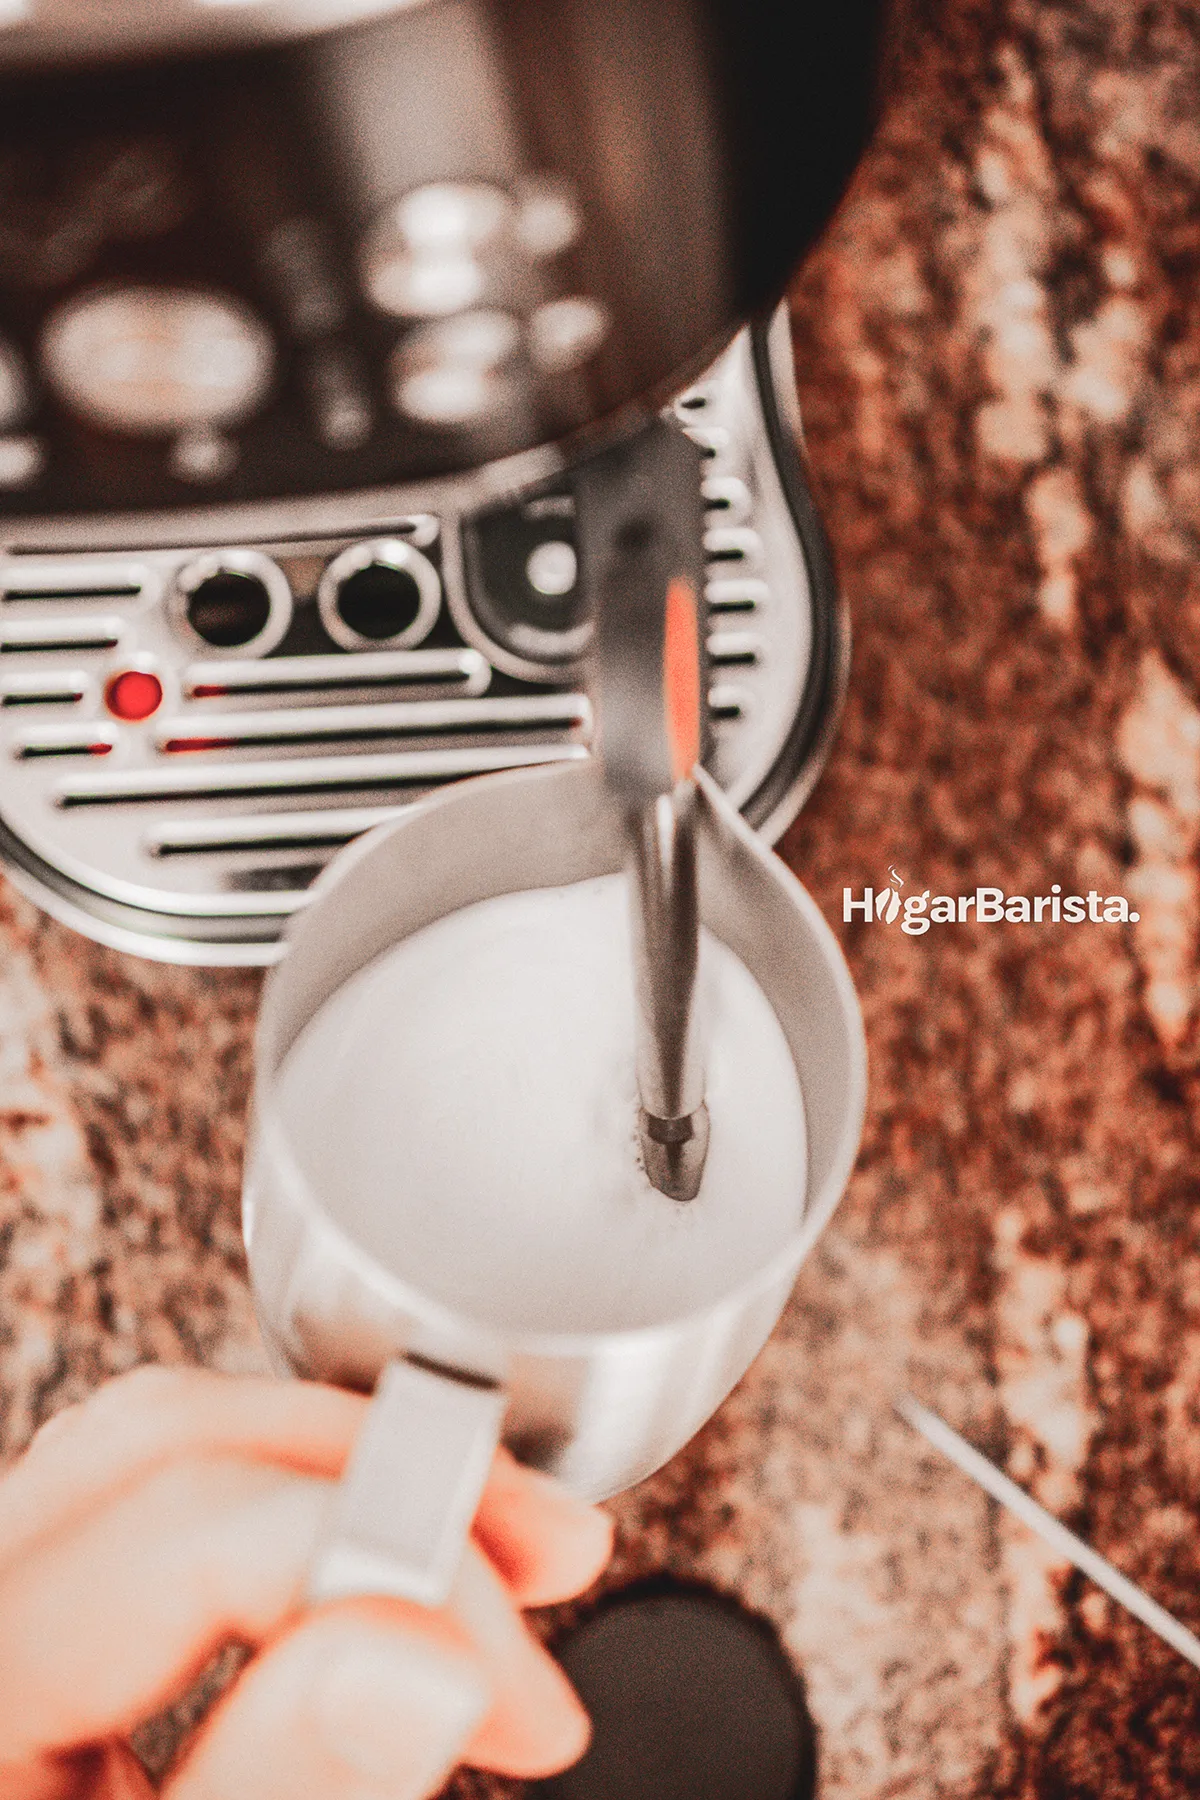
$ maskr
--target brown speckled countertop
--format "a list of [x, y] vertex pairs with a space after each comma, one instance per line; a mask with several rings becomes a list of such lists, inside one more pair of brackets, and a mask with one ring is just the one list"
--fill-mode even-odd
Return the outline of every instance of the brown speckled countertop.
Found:
[[[1012, 1525], [890, 1413], [889, 1394], [910, 1384], [1194, 1629], [1200, 1629], [1200, 950], [1200, 3], [1126, 0], [914, 0], [906, 78], [837, 222], [794, 290], [798, 367], [815, 482], [854, 610], [856, 644], [847, 711], [826, 776], [783, 848], [841, 933], [862, 997], [872, 1056], [871, 1107], [857, 1176], [778, 1333], [716, 1420], [659, 1476], [616, 1503], [621, 1542], [613, 1580], [666, 1567], [730, 1587], [773, 1618], [804, 1669], [820, 1730], [825, 1800], [1029, 1795], [1136, 1800], [1200, 1791], [1200, 1676]], [[0, 1426], [11, 1454], [46, 1413], [138, 1358], [199, 1359], [232, 1369], [259, 1365], [239, 1246], [237, 1200], [256, 980], [143, 965], [83, 943], [8, 895], [0, 906]], [[892, 868], [911, 890], [1127, 894], [1136, 925], [958, 924], [907, 937], [896, 925], [841, 924], [842, 887], [886, 886]]]

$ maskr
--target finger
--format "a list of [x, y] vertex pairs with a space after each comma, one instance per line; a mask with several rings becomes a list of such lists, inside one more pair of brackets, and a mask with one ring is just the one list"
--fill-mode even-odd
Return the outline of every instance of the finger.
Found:
[[127, 1746], [117, 1743], [110, 1743], [102, 1747], [100, 1772], [93, 1788], [85, 1790], [79, 1800], [154, 1800], [154, 1788], [139, 1760]]
[[[25, 1456], [0, 1484], [0, 1563], [24, 1555], [30, 1544], [79, 1520], [109, 1496], [156, 1467], [188, 1456], [236, 1453], [318, 1475], [337, 1476], [341, 1471], [370, 1402], [363, 1396], [321, 1384], [266, 1378], [233, 1378], [202, 1370], [145, 1366], [108, 1384], [84, 1403], [57, 1415], [35, 1438]], [[608, 1559], [611, 1529], [604, 1515], [574, 1499], [556, 1483], [517, 1464], [506, 1452], [499, 1452], [477, 1516], [476, 1533], [523, 1605], [539, 1605], [574, 1595], [588, 1585]]]
[[[4, 1703], [0, 1711], [0, 1763], [30, 1761], [39, 1753], [78, 1746], [124, 1731], [177, 1694], [216, 1649], [232, 1637], [258, 1645], [278, 1632], [301, 1605], [304, 1579], [323, 1530], [334, 1489], [329, 1481], [231, 1459], [194, 1459], [157, 1470], [67, 1534], [39, 1543], [29, 1555], [0, 1573], [0, 1665], [4, 1670]], [[449, 1607], [493, 1674], [497, 1703], [478, 1750], [480, 1761], [521, 1774], [586, 1733], [586, 1721], [565, 1679], [525, 1628], [484, 1554], [469, 1546]], [[405, 1615], [414, 1629], [431, 1615], [413, 1606]], [[532, 1725], [513, 1715], [532, 1708]]]
[[467, 1556], [449, 1612], [434, 1613], [396, 1601], [363, 1601], [326, 1608], [276, 1642], [245, 1673], [194, 1743], [180, 1772], [167, 1785], [164, 1800], [230, 1800], [252, 1792], [257, 1800], [291, 1800], [296, 1792], [338, 1800], [386, 1794], [392, 1800], [435, 1792], [456, 1760], [526, 1780], [550, 1774], [578, 1759], [590, 1735], [586, 1715], [562, 1674], [524, 1629], [487, 1561], [476, 1551]]
[[126, 1745], [114, 1741], [100, 1747], [90, 1784], [73, 1791], [71, 1800], [154, 1800], [155, 1790], [139, 1760]]
[[170, 1699], [229, 1636], [258, 1642], [299, 1604], [303, 1574], [320, 1534], [333, 1490], [331, 1483], [246, 1462], [198, 1459], [167, 1465], [103, 1506], [74, 1529], [38, 1544], [18, 1562], [0, 1571], [0, 1665], [4, 1670], [4, 1704], [0, 1711], [0, 1762], [98, 1740], [131, 1726]]
[[439, 1790], [492, 1700], [481, 1663], [439, 1615], [426, 1614], [417, 1630], [397, 1621], [385, 1601], [328, 1608], [293, 1629], [248, 1668], [191, 1745], [181, 1768], [167, 1779], [162, 1800], [330, 1800], [421, 1800]]
[[500, 1578], [485, 1556], [469, 1545], [449, 1600], [453, 1616], [464, 1624], [493, 1679], [494, 1704], [471, 1741], [464, 1760], [478, 1768], [532, 1780], [568, 1766], [582, 1756], [591, 1735], [589, 1718], [565, 1675], [533, 1635], [513, 1607]]
[[472, 1531], [520, 1606], [543, 1606], [573, 1597], [589, 1586], [604, 1568], [612, 1553], [613, 1526], [606, 1513], [573, 1497], [557, 1481], [521, 1466], [506, 1451], [499, 1451]]
[[144, 1366], [107, 1384], [84, 1402], [57, 1415], [37, 1434], [21, 1461], [0, 1481], [0, 1541], [6, 1561], [21, 1553], [29, 1542], [65, 1526], [147, 1470], [189, 1454], [241, 1453], [315, 1474], [338, 1475], [370, 1404], [364, 1396], [321, 1384], [269, 1378], [233, 1378], [202, 1370]]

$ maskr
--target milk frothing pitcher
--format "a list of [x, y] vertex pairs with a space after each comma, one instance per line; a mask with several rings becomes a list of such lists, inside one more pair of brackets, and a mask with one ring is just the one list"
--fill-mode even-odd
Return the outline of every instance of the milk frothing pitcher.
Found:
[[856, 1154], [865, 1098], [865, 1046], [857, 998], [834, 935], [806, 890], [757, 840], [702, 771], [696, 771], [699, 917], [756, 978], [781, 1024], [803, 1094], [809, 1154], [797, 1229], [767, 1262], [709, 1306], [635, 1330], [542, 1333], [505, 1330], [450, 1308], [369, 1254], [332, 1216], [297, 1164], [278, 1104], [279, 1075], [289, 1051], [313, 1016], [351, 977], [397, 943], [448, 914], [497, 895], [570, 885], [623, 870], [627, 845], [624, 823], [594, 759], [484, 778], [450, 789], [367, 836], [335, 859], [291, 931], [289, 953], [268, 980], [258, 1032], [254, 1115], [245, 1189], [245, 1225], [252, 1282], [263, 1331], [278, 1363], [296, 1373], [378, 1393], [311, 1582], [314, 1596], [386, 1591], [433, 1604], [445, 1598], [498, 1436], [523, 1460], [557, 1475], [584, 1498], [601, 1499], [646, 1477], [674, 1454], [713, 1412], [752, 1361], [777, 1321], [802, 1263], [842, 1194]]

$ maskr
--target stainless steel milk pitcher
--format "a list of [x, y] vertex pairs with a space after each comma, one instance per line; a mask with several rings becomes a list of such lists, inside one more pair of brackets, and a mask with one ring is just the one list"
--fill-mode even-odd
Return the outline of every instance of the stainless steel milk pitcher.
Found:
[[398, 941], [454, 911], [495, 895], [566, 885], [621, 871], [627, 854], [624, 825], [593, 759], [563, 765], [490, 777], [446, 791], [363, 839], [334, 861], [291, 931], [288, 955], [268, 979], [258, 1036], [254, 1120], [245, 1191], [245, 1226], [254, 1291], [264, 1333], [278, 1361], [299, 1374], [378, 1392], [376, 1411], [346, 1482], [341, 1512], [314, 1578], [314, 1592], [390, 1591], [433, 1602], [446, 1592], [498, 1433], [519, 1457], [556, 1474], [584, 1497], [605, 1497], [649, 1475], [693, 1435], [744, 1372], [777, 1321], [801, 1264], [842, 1194], [858, 1147], [865, 1096], [865, 1046], [856, 995], [833, 933], [805, 889], [756, 839], [701, 770], [696, 772], [700, 920], [747, 966], [777, 1013], [797, 1072], [807, 1115], [808, 1161], [801, 1222], [792, 1239], [751, 1277], [703, 1309], [640, 1329], [545, 1335], [505, 1331], [450, 1309], [372, 1257], [330, 1218], [293, 1157], [275, 1100], [280, 1067], [304, 1026], [345, 981]]

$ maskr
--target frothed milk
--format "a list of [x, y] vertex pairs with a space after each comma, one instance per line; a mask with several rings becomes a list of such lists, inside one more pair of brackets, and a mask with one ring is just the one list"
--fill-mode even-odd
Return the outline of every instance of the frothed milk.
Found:
[[638, 1152], [634, 992], [626, 880], [611, 875], [569, 887], [498, 896], [452, 914], [402, 941], [358, 973], [317, 1012], [289, 1052], [280, 1074], [279, 1107], [297, 1162], [327, 1213], [375, 1259], [433, 1297], [483, 1323], [515, 1331], [584, 1332], [651, 1325], [710, 1304], [769, 1261], [799, 1227], [805, 1189], [806, 1142], [803, 1102], [784, 1034], [758, 984], [731, 951], [705, 932], [699, 961], [712, 1141], [697, 1199], [681, 1205], [650, 1187]]

